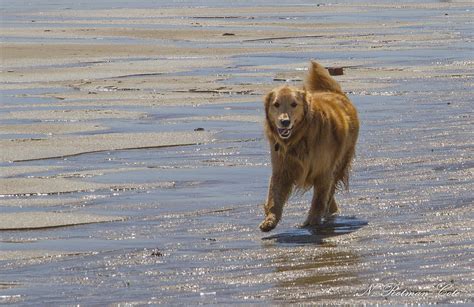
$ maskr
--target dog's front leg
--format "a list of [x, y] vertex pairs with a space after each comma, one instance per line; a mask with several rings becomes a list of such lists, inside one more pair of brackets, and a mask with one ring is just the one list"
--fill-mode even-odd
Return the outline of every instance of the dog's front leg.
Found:
[[283, 207], [290, 193], [292, 188], [292, 184], [288, 177], [283, 174], [279, 173], [273, 173], [270, 180], [269, 188], [268, 193], [267, 200], [264, 206], [265, 214], [265, 218], [263, 222], [259, 226], [262, 231], [267, 232], [275, 228], [280, 220], [282, 215]]
[[312, 200], [311, 207], [309, 211], [308, 216], [303, 226], [312, 226], [319, 225], [323, 223], [323, 219], [328, 217], [329, 215], [330, 207], [330, 201], [333, 201], [333, 198], [335, 190], [335, 185], [332, 179], [324, 182], [320, 182], [314, 186], [314, 194]]

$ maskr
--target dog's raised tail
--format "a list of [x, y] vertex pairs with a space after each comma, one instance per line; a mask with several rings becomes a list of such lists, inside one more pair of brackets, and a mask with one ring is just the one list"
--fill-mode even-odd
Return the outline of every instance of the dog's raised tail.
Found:
[[307, 91], [314, 92], [328, 91], [337, 93], [344, 94], [341, 88], [337, 82], [332, 78], [326, 68], [314, 61], [311, 62], [308, 74], [305, 80], [304, 86]]

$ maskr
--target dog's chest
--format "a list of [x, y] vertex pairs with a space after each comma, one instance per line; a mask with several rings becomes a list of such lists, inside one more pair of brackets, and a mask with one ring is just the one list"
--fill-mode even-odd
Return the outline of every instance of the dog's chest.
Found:
[[304, 188], [308, 188], [312, 186], [315, 178], [317, 174], [314, 172], [318, 170], [317, 163], [317, 159], [315, 155], [314, 151], [309, 151], [305, 143], [301, 143], [289, 149], [286, 155], [286, 161], [288, 168], [291, 173], [294, 183], [299, 187]]

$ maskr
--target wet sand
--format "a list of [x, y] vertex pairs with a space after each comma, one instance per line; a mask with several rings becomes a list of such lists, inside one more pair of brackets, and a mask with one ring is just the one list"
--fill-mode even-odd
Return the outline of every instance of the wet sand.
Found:
[[[395, 4], [388, 1], [288, 2], [275, 5], [271, 2], [242, 3], [231, 8], [222, 3], [185, 1], [182, 8], [159, 2], [86, 1], [85, 8], [74, 3], [41, 1], [27, 5], [2, 3], [0, 138], [0, 302], [27, 305], [167, 304], [292, 303], [344, 304], [471, 303], [474, 286], [472, 264], [474, 181], [472, 87], [474, 83], [472, 3], [460, 1], [423, 1]], [[279, 226], [267, 235], [258, 230], [270, 172], [268, 147], [262, 133], [263, 112], [261, 96], [273, 87], [286, 83], [301, 84], [310, 59], [316, 59], [324, 65], [344, 67], [344, 75], [336, 77], [358, 108], [362, 126], [349, 191], [336, 195], [343, 213], [321, 228], [301, 229], [296, 226], [305, 219], [311, 194], [292, 196]]]

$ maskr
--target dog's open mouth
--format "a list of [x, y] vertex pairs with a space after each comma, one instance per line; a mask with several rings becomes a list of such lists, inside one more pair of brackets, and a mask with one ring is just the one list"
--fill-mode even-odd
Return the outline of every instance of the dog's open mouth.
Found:
[[279, 136], [283, 139], [286, 139], [290, 137], [292, 130], [292, 128], [277, 128]]

